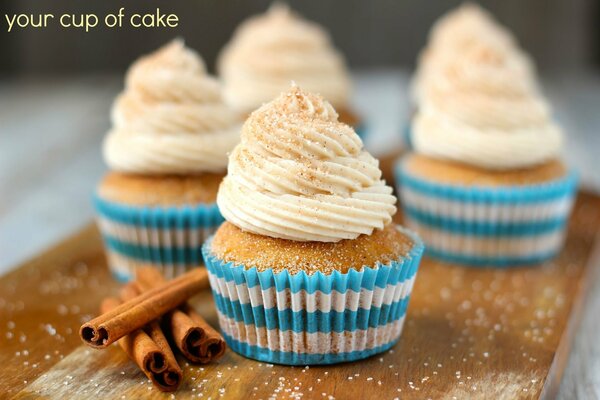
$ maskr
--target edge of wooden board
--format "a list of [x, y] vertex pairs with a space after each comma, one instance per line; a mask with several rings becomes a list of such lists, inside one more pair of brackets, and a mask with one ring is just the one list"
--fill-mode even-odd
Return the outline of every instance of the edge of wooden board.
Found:
[[567, 325], [562, 335], [546, 378], [539, 399], [552, 399], [556, 398], [561, 384], [564, 371], [569, 361], [571, 349], [574, 342], [577, 330], [580, 325], [591, 288], [595, 280], [600, 274], [600, 232], [597, 232], [595, 236], [592, 251], [580, 280], [580, 288], [574, 300], [573, 305], [569, 314]]
[[[569, 354], [573, 345], [577, 331], [580, 325], [594, 280], [600, 273], [600, 230], [593, 237], [593, 244], [584, 265], [584, 270], [578, 280], [565, 326], [553, 354], [551, 363], [538, 396], [543, 399], [550, 398], [555, 398], [559, 390], [564, 372], [569, 360]], [[22, 272], [21, 269], [26, 269], [41, 258], [51, 257], [57, 253], [67, 249], [74, 250], [73, 246], [79, 243], [81, 235], [89, 236], [95, 234], [96, 228], [93, 221], [74, 231], [71, 235], [58, 241], [48, 248], [27, 260], [0, 277], [1, 280]], [[386, 157], [382, 158], [382, 167], [392, 167], [399, 154], [391, 153]], [[582, 188], [579, 195], [600, 198], [600, 197]], [[85, 251], [86, 246], [78, 247], [77, 252]], [[68, 356], [77, 346], [64, 354]], [[48, 369], [53, 368], [58, 362], [51, 364]], [[17, 394], [22, 394], [23, 386]], [[18, 397], [22, 398], [34, 398], [32, 397]]]

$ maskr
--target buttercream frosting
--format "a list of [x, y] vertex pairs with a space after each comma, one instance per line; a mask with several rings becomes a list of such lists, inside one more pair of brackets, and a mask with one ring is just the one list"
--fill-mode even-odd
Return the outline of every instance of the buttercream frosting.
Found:
[[477, 42], [472, 43], [450, 62], [446, 62], [436, 73], [429, 76], [418, 112], [413, 122], [413, 140], [416, 151], [434, 157], [458, 161], [489, 169], [507, 169], [527, 167], [539, 164], [557, 156], [562, 146], [562, 133], [552, 120], [548, 105], [528, 78], [529, 70], [516, 53], [504, 46], [498, 45], [498, 41], [480, 37]]
[[347, 107], [350, 93], [350, 81], [343, 57], [332, 45], [328, 34], [319, 26], [303, 19], [283, 4], [275, 3], [266, 14], [252, 17], [240, 25], [218, 59], [218, 68], [224, 83], [224, 95], [227, 102], [241, 113], [248, 113], [276, 97], [288, 88], [289, 82], [293, 80], [308, 91], [321, 94], [337, 107]]
[[159, 50], [141, 58], [132, 65], [127, 74], [124, 92], [119, 95], [113, 105], [111, 117], [113, 126], [104, 141], [104, 157], [110, 168], [118, 171], [145, 174], [182, 174], [225, 171], [227, 163], [227, 154], [238, 143], [241, 124], [233, 111], [223, 102], [219, 82], [207, 74], [203, 61], [197, 53], [185, 47], [183, 41], [175, 40]]
[[396, 210], [396, 199], [382, 177], [377, 160], [364, 150], [361, 140], [352, 128], [338, 121], [338, 115], [332, 106], [319, 95], [314, 95], [293, 86], [290, 90], [251, 114], [242, 129], [241, 142], [230, 155], [227, 174], [220, 187], [216, 201], [224, 218], [244, 230], [261, 235], [298, 241], [336, 242], [345, 239], [353, 239], [362, 234], [371, 234], [374, 229], [382, 229], [391, 219]]
[[440, 18], [433, 26], [430, 33], [428, 44], [419, 57], [416, 73], [411, 86], [411, 94], [417, 105], [426, 90], [431, 75], [435, 76], [444, 65], [458, 57], [471, 46], [483, 40], [504, 51], [514, 53], [513, 62], [519, 62], [522, 70], [521, 78], [531, 85], [535, 85], [535, 68], [529, 57], [521, 51], [513, 35], [496, 21], [491, 14], [476, 4], [467, 3]]

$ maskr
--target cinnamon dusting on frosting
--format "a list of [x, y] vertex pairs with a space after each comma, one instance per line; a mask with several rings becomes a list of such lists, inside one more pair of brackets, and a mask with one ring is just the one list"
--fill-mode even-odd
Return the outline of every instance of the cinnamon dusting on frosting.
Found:
[[[469, 5], [444, 18], [433, 31], [431, 48], [427, 51], [418, 76], [418, 90], [419, 109], [413, 121], [413, 142], [417, 152], [436, 158], [466, 163], [486, 169], [501, 170], [524, 168], [541, 164], [558, 156], [562, 145], [562, 133], [552, 119], [549, 107], [540, 94], [531, 63], [506, 30], [498, 25], [489, 15], [476, 6]], [[442, 32], [454, 34], [453, 40], [443, 39]]]
[[396, 210], [392, 190], [382, 179], [377, 160], [363, 150], [361, 141], [352, 128], [337, 121], [338, 116], [333, 107], [320, 96], [305, 92], [293, 85], [290, 90], [251, 114], [243, 127], [241, 141], [230, 156], [227, 176], [221, 185], [217, 199], [221, 212], [226, 219], [244, 230], [263, 235], [290, 240], [334, 242], [344, 239], [353, 239], [362, 234], [371, 234], [374, 229], [382, 229], [391, 219]]
[[429, 85], [431, 76], [437, 75], [444, 65], [457, 59], [466, 49], [483, 41], [493, 43], [494, 47], [514, 54], [514, 61], [518, 62], [522, 71], [522, 82], [532, 85], [536, 85], [534, 66], [530, 59], [519, 47], [513, 35], [496, 21], [490, 13], [475, 4], [465, 3], [457, 9], [450, 12], [439, 19], [432, 28], [427, 46], [419, 57], [416, 75], [412, 85], [412, 95], [418, 103], [427, 95], [426, 90]]
[[225, 86], [224, 93], [226, 101], [240, 113], [249, 113], [274, 98], [288, 87], [290, 81], [295, 80], [307, 90], [311, 92], [320, 93], [337, 107], [346, 107], [350, 96], [350, 78], [342, 55], [334, 48], [328, 35], [323, 28], [302, 18], [286, 5], [275, 2], [265, 14], [251, 17], [239, 26], [219, 57], [218, 68]]
[[239, 140], [240, 123], [235, 113], [226, 106], [221, 98], [221, 89], [217, 80], [209, 76], [200, 55], [185, 47], [181, 40], [175, 40], [153, 53], [142, 57], [132, 65], [127, 74], [125, 91], [117, 97], [112, 110], [113, 129], [107, 135], [104, 145], [104, 156], [110, 168], [122, 172], [146, 174], [183, 174], [224, 171], [227, 163], [227, 154]]

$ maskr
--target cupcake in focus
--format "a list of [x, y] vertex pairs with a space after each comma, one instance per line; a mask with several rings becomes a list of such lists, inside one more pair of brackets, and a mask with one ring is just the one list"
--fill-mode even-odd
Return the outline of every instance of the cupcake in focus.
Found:
[[204, 244], [203, 253], [217, 307], [221, 328], [230, 347], [244, 356], [263, 361], [293, 365], [326, 364], [362, 359], [390, 348], [400, 336], [410, 294], [423, 249], [420, 239], [414, 234], [392, 223], [396, 199], [383, 180], [377, 161], [363, 149], [361, 140], [351, 127], [338, 121], [338, 115], [332, 106], [322, 98], [294, 87], [251, 114], [242, 129], [241, 142], [230, 155], [228, 173], [220, 186], [217, 201], [226, 220], [214, 236]]
[[[521, 64], [521, 79], [535, 86], [535, 70], [533, 64], [527, 55], [521, 50], [512, 34], [504, 27], [498, 23], [490, 13], [473, 3], [466, 3], [439, 18], [431, 28], [427, 45], [418, 58], [416, 70], [410, 86], [411, 115], [414, 115], [423, 102], [427, 102], [428, 85], [436, 83], [436, 76], [443, 73], [444, 66], [458, 57], [473, 44], [481, 40], [488, 42], [508, 53], [514, 53], [513, 59]], [[410, 123], [405, 130], [406, 141], [412, 146], [410, 135]]]
[[397, 168], [400, 194], [407, 224], [417, 230], [427, 245], [429, 254], [447, 261], [478, 266], [505, 267], [542, 262], [555, 256], [562, 247], [566, 226], [576, 190], [576, 176], [559, 160], [564, 138], [560, 129], [553, 121], [549, 107], [540, 94], [527, 58], [495, 36], [478, 35], [464, 46], [459, 57], [450, 58], [436, 66], [435, 74], [428, 75], [427, 84], [421, 86], [420, 104], [412, 125], [412, 137], [415, 153], [402, 158]]
[[239, 141], [240, 123], [235, 113], [223, 103], [219, 83], [207, 74], [203, 61], [195, 52], [185, 47], [182, 41], [176, 40], [157, 51], [141, 58], [130, 67], [126, 77], [125, 89], [114, 102], [111, 116], [113, 127], [104, 140], [103, 153], [110, 170], [99, 183], [94, 199], [98, 224], [104, 240], [109, 266], [117, 279], [126, 280], [132, 278], [138, 265], [154, 265], [162, 270], [167, 277], [174, 276], [202, 263], [200, 246], [208, 235], [212, 234], [223, 220], [215, 203], [218, 187], [226, 172], [228, 154]]
[[358, 118], [352, 111], [350, 106], [351, 84], [349, 73], [342, 54], [334, 48], [327, 32], [315, 23], [305, 20], [282, 3], [274, 3], [265, 14], [252, 17], [242, 23], [235, 32], [231, 40], [225, 47], [219, 56], [218, 69], [224, 84], [224, 96], [227, 103], [245, 117], [265, 103], [272, 100], [288, 88], [290, 81], [294, 81], [310, 92], [318, 93], [331, 102], [338, 112], [341, 121], [350, 125], [361, 132], [363, 127]]

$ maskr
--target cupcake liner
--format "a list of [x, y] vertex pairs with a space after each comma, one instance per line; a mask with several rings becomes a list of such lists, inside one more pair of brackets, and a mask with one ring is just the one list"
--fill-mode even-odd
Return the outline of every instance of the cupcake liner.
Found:
[[401, 159], [396, 168], [398, 190], [407, 225], [419, 233], [427, 245], [427, 254], [445, 261], [480, 267], [507, 267], [539, 263], [554, 257], [562, 249], [568, 220], [576, 193], [577, 181], [576, 174], [571, 172], [564, 177], [545, 183], [522, 186], [470, 187], [436, 183], [416, 176], [408, 171]]
[[214, 233], [223, 220], [216, 203], [179, 207], [139, 207], [107, 201], [96, 195], [93, 200], [97, 215], [97, 223], [104, 241], [109, 267], [117, 280], [126, 281], [133, 278], [137, 267], [143, 265], [153, 265], [160, 269], [167, 278], [177, 276], [202, 263], [201, 244]]
[[364, 122], [362, 122], [353, 128], [359, 137], [364, 141], [367, 136], [368, 131]]
[[203, 252], [218, 313], [221, 328], [230, 347], [243, 356], [267, 362], [291, 365], [328, 364], [362, 359], [385, 350], [394, 345], [400, 336], [408, 303], [423, 249], [423, 244], [416, 235], [402, 228], [398, 228], [413, 239], [414, 245], [408, 255], [388, 264], [371, 267], [365, 266], [359, 271], [352, 269], [346, 273], [335, 271], [329, 275], [318, 272], [309, 276], [303, 271], [293, 275], [285, 271], [274, 273], [271, 269], [259, 272], [255, 267], [250, 268], [225, 262], [212, 255], [210, 238], [203, 246]]

